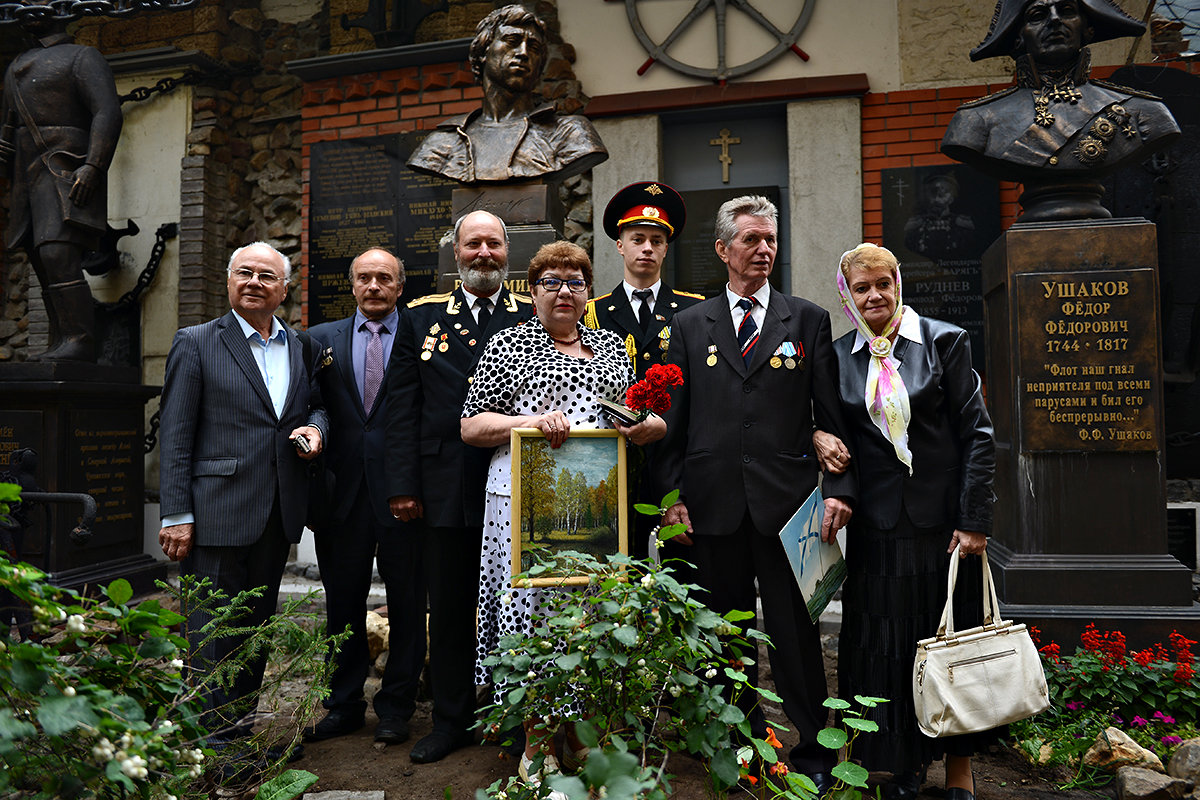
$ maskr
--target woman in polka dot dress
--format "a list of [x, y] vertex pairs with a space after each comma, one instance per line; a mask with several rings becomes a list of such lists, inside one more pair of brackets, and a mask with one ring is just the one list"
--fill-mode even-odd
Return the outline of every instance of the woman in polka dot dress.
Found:
[[[479, 640], [476, 672], [478, 684], [488, 683], [490, 673], [481, 663], [505, 634], [532, 632], [532, 616], [541, 610], [552, 589], [508, 589], [511, 563], [510, 506], [510, 431], [515, 428], [539, 428], [554, 449], [565, 441], [571, 428], [592, 429], [612, 427], [596, 401], [603, 399], [620, 402], [635, 375], [620, 339], [613, 332], [590, 329], [580, 324], [592, 278], [591, 263], [584, 249], [564, 241], [544, 245], [529, 263], [529, 282], [537, 316], [525, 324], [496, 333], [489, 341], [478, 365], [463, 408], [462, 439], [470, 445], [498, 448], [489, 467], [479, 588]], [[557, 762], [550, 750], [552, 732], [526, 721], [526, 751], [519, 766], [522, 778], [537, 783], [538, 775], [530, 775], [530, 764], [542, 748], [546, 753], [543, 772], [557, 771]], [[618, 426], [629, 439], [638, 445], [660, 440], [667, 430], [661, 418], [653, 416], [633, 427]], [[585, 754], [569, 727], [564, 761], [571, 767]]]

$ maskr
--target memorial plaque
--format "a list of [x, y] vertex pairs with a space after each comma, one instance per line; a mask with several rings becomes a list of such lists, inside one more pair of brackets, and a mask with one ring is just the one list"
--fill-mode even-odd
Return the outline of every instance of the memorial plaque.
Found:
[[309, 290], [309, 326], [350, 316], [356, 308], [347, 273], [353, 258], [370, 247], [381, 247], [396, 253], [405, 264], [406, 284], [403, 297], [411, 299], [432, 292], [436, 281], [439, 239], [451, 225], [451, 191], [457, 184], [410, 170], [404, 162], [425, 134], [409, 133], [319, 143], [312, 146], [310, 159]]
[[0, 472], [6, 471], [12, 466], [11, 455], [16, 450], [28, 448], [37, 451], [42, 448], [42, 437], [43, 415], [40, 411], [27, 411], [5, 410], [0, 418]]
[[1014, 276], [1021, 330], [1018, 367], [1021, 443], [1025, 451], [1111, 451], [1154, 450], [1158, 448], [1156, 415], [1161, 401], [1157, 388], [1157, 301], [1152, 268], [1087, 272], [1029, 273]]
[[963, 164], [885, 169], [882, 173], [882, 201], [883, 243], [901, 262], [903, 302], [921, 314], [956, 324], [969, 333], [975, 370], [984, 372], [984, 324], [980, 261], [985, 250], [1000, 233], [999, 183]]
[[[728, 269], [715, 252], [715, 219], [719, 207], [734, 196], [759, 195], [767, 198], [778, 208], [780, 204], [780, 188], [776, 186], [740, 187], [734, 191], [724, 189], [681, 191], [687, 210], [687, 221], [683, 231], [668, 249], [662, 272], [664, 281], [674, 288], [711, 297], [722, 291], [728, 281]], [[783, 276], [786, 271], [782, 262], [783, 250], [782, 245], [768, 282], [775, 288], [782, 291]]]

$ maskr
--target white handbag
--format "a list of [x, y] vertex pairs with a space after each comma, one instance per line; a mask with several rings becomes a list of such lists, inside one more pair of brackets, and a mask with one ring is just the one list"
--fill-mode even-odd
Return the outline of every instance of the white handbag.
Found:
[[950, 561], [946, 603], [936, 636], [918, 641], [913, 672], [913, 695], [918, 726], [925, 735], [936, 738], [984, 731], [1040, 713], [1049, 706], [1048, 689], [1039, 654], [1025, 625], [999, 619], [999, 605], [985, 550], [982, 555], [984, 625], [955, 632], [953, 616], [953, 599], [960, 558], [957, 547]]

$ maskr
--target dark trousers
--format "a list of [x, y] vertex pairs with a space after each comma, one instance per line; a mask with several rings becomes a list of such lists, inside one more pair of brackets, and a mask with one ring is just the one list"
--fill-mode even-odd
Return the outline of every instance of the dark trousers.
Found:
[[[276, 612], [279, 587], [290, 546], [284, 533], [277, 500], [264, 531], [257, 541], [248, 546], [194, 546], [181, 565], [181, 573], [211, 580], [210, 590], [222, 590], [231, 600], [242, 590], [264, 587], [261, 597], [250, 601], [248, 615], [235, 620], [232, 625], [254, 629], [262, 625]], [[205, 725], [217, 741], [237, 738], [249, 735], [268, 656], [267, 648], [245, 661], [229, 687], [221, 687], [211, 680], [201, 696]], [[192, 670], [203, 675], [224, 663], [244, 645], [249, 635], [219, 636], [200, 646], [205, 634], [201, 630], [213, 617], [203, 609], [186, 609]]]
[[373, 699], [377, 717], [410, 719], [415, 709], [416, 693], [425, 656], [425, 610], [421, 569], [421, 542], [417, 525], [382, 526], [372, 512], [366, 485], [361, 486], [347, 518], [316, 537], [316, 553], [326, 596], [327, 630], [330, 634], [340, 633], [349, 626], [351, 633], [336, 655], [330, 683], [331, 694], [324, 702], [325, 707], [353, 714], [365, 711], [363, 687], [370, 668], [366, 628], [367, 601], [375, 562], [386, 589], [389, 629], [388, 657], [380, 688]]
[[[681, 570], [681, 577], [708, 590], [697, 598], [720, 615], [732, 610], [757, 611], [755, 581], [757, 577], [765, 625], [759, 626], [757, 617], [736, 624], [762, 630], [772, 639], [768, 652], [777, 694], [782, 698], [784, 711], [800, 739], [789, 755], [794, 766], [803, 773], [827, 772], [835, 762], [834, 753], [817, 743], [817, 733], [826, 726], [828, 711], [822, 704], [828, 695], [818, 628], [810, 619], [778, 535], [761, 535], [746, 517], [735, 534], [727, 536], [695, 536], [693, 546], [668, 543], [664, 557], [685, 559], [695, 565], [695, 570]], [[758, 695], [747, 691], [738, 703], [747, 712], [756, 735], [765, 732], [760, 709], [750, 709]], [[752, 685], [758, 685], [758, 664], [745, 668]]]
[[433, 730], [460, 737], [475, 723], [476, 699], [474, 674], [476, 653], [476, 616], [482, 531], [481, 527], [446, 528], [426, 527], [424, 537], [424, 559], [429, 601], [429, 645], [433, 703]]

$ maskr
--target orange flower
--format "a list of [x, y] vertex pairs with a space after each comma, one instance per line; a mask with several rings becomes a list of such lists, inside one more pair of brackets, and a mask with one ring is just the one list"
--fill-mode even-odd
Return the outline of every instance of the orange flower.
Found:
[[752, 786], [757, 784], [758, 780], [757, 776], [751, 775], [747, 775], [747, 779]]
[[776, 736], [773, 728], [767, 727], [767, 733], [766, 742], [775, 748], [782, 748], [782, 745]]

